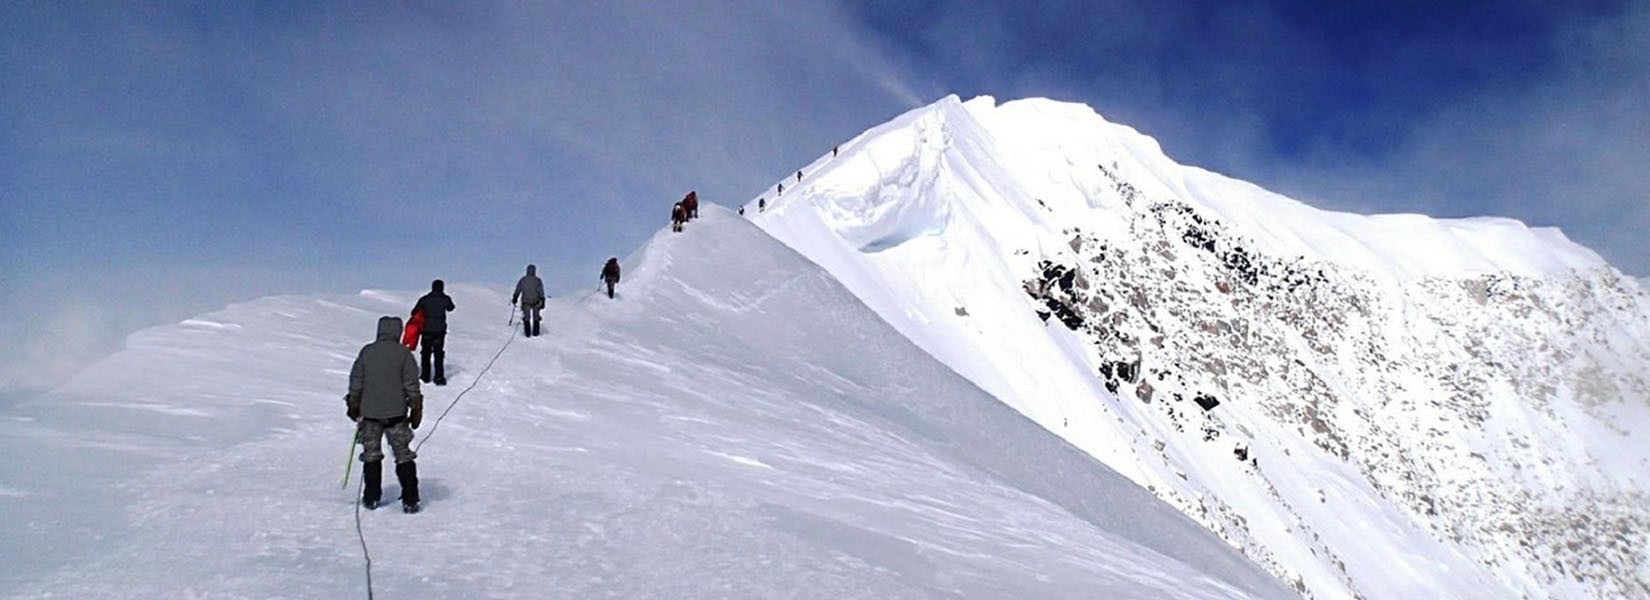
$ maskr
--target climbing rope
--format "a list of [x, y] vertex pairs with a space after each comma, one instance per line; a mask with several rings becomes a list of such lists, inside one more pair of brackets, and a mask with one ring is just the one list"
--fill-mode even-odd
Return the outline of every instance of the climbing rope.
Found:
[[[499, 358], [517, 337], [517, 332], [513, 325], [513, 308], [510, 327], [511, 335], [476, 376], [470, 385], [460, 392], [436, 420], [432, 423], [432, 427], [413, 449], [415, 455], [434, 433], [441, 422], [463, 397], [475, 387], [494, 365]], [[355, 527], [362, 550], [365, 566], [368, 600], [374, 600], [370, 552], [362, 530], [360, 497], [364, 491], [364, 475], [358, 485], [354, 509]]]
[[354, 512], [355, 520], [355, 526], [363, 553], [368, 596], [368, 600], [372, 600], [374, 596], [373, 591], [371, 562], [370, 553], [362, 529], [360, 516], [361, 508], [360, 498], [364, 490], [364, 474], [358, 485]]
[[582, 305], [591, 297], [600, 293], [604, 283], [599, 283], [597, 289], [586, 291], [579, 296], [574, 302], [575, 305]]
[[470, 385], [460, 392], [432, 425], [431, 429], [414, 447], [414, 455], [433, 436], [442, 421], [463, 397], [478, 385], [481, 380], [490, 370], [506, 349], [511, 345], [518, 335], [518, 331], [512, 325], [510, 337], [493, 356], [486, 365], [476, 376]]

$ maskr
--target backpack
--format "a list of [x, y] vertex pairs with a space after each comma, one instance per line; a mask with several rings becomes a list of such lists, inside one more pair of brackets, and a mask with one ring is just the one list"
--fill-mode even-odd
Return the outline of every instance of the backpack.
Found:
[[405, 325], [402, 338], [402, 345], [410, 351], [416, 350], [418, 345], [419, 337], [424, 321], [424, 314], [422, 310], [413, 312], [411, 317]]
[[606, 275], [611, 274], [610, 279], [615, 282], [620, 281], [620, 265], [616, 258], [610, 258], [604, 267], [603, 274]]

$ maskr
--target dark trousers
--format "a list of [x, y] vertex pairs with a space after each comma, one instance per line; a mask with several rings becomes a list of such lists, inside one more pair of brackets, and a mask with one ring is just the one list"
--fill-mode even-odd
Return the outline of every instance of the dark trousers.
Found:
[[526, 337], [530, 337], [539, 335], [541, 319], [540, 317], [541, 309], [539, 305], [530, 306], [524, 303], [521, 306], [523, 330]]
[[605, 280], [606, 285], [607, 295], [610, 299], [614, 297], [614, 292], [615, 280]]
[[446, 332], [432, 333], [426, 332], [420, 334], [421, 342], [421, 380], [427, 383], [432, 381], [432, 357], [433, 359], [433, 380], [438, 384], [445, 384], [444, 367], [444, 342]]

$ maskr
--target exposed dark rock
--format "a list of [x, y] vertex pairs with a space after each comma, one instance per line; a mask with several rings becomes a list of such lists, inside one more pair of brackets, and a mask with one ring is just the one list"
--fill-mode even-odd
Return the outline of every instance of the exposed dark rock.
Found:
[[1119, 361], [1115, 363], [1115, 368], [1118, 378], [1129, 383], [1134, 383], [1138, 382], [1139, 370], [1139, 360], [1132, 362], [1125, 362]]

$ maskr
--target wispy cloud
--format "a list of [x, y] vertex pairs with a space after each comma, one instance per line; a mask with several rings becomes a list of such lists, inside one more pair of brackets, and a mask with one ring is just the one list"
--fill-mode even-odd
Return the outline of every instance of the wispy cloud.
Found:
[[107, 311], [88, 303], [77, 302], [65, 305], [54, 304], [40, 325], [41, 330], [22, 340], [21, 345], [12, 351], [16, 354], [0, 362], [0, 393], [43, 389], [63, 381], [84, 366], [89, 357], [100, 356], [120, 341]]
[[1411, 211], [1457, 216], [1488, 214], [1516, 217], [1534, 225], [1561, 227], [1574, 239], [1596, 249], [1625, 272], [1650, 274], [1650, 246], [1641, 239], [1650, 222], [1650, 151], [1650, 49], [1650, 8], [1640, 4], [1627, 14], [1570, 21], [1550, 42], [1557, 51], [1557, 63], [1550, 76], [1484, 90], [1458, 99], [1417, 120], [1386, 122], [1399, 143], [1391, 153], [1372, 159], [1347, 161], [1319, 155], [1299, 169], [1274, 161], [1271, 174], [1290, 192], [1343, 208], [1364, 211]]
[[[740, 203], [836, 143], [926, 99], [886, 44], [865, 34], [843, 9], [833, 4], [621, 2], [575, 3], [62, 6], [55, 3], [7, 3], [0, 11], [0, 236], [9, 240], [0, 261], [7, 283], [0, 300], [16, 309], [0, 318], [0, 329], [29, 333], [27, 342], [0, 348], [12, 385], [36, 386], [111, 350], [130, 330], [236, 300], [280, 292], [423, 286], [431, 277], [509, 283], [527, 261], [538, 263], [552, 287], [583, 286], [606, 256], [626, 254], [664, 221], [670, 202], [692, 188], [710, 202]], [[34, 294], [93, 298], [72, 311], [47, 313]], [[157, 280], [178, 288], [172, 298], [148, 293]]]

